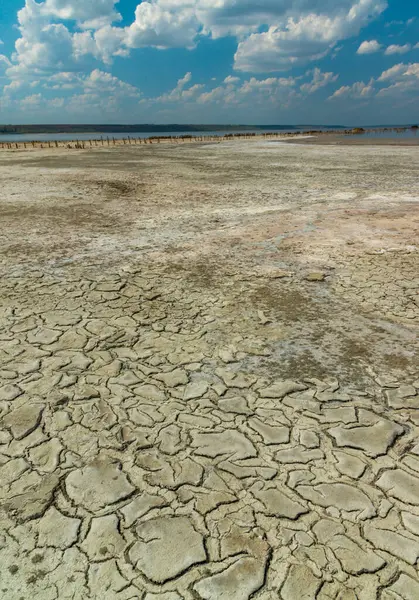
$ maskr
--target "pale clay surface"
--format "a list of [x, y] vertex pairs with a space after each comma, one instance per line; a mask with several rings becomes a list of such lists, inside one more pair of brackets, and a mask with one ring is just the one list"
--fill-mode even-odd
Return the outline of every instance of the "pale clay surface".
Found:
[[159, 145], [83, 151], [1, 152], [0, 161], [1, 256], [0, 337], [0, 594], [1, 600], [249, 600], [417, 600], [419, 596], [419, 489], [418, 254], [419, 148], [309, 146], [256, 141], [237, 141], [221, 144]]

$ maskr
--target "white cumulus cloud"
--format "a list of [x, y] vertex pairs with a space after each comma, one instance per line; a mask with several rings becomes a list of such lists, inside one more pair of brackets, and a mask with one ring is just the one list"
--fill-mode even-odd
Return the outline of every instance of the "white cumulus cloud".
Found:
[[218, 0], [214, 3], [207, 0], [145, 0], [137, 5], [131, 24], [124, 27], [119, 24], [121, 17], [117, 9], [118, 0], [25, 0], [25, 5], [18, 13], [19, 38], [16, 43], [16, 51], [11, 59], [10, 77], [26, 77], [32, 72], [88, 71], [96, 59], [109, 64], [114, 56], [127, 56], [133, 48], [149, 46], [161, 49], [173, 47], [193, 48], [201, 36], [216, 38], [228, 35], [236, 37], [238, 46], [235, 58], [235, 68], [240, 71], [259, 72], [278, 72], [319, 59], [335, 48], [339, 41], [355, 35], [386, 8], [387, 0]]
[[267, 32], [254, 33], [239, 43], [235, 58], [235, 65], [238, 70], [247, 71], [272, 71], [285, 70], [297, 65], [320, 59], [333, 49], [338, 41], [358, 34], [361, 28], [378, 15], [385, 9], [386, 3], [380, 0], [359, 0], [349, 6], [344, 3], [336, 2], [333, 10], [317, 14], [312, 12], [298, 18], [289, 18], [285, 24], [271, 26]]
[[[45, 0], [45, 2], [39, 4], [40, 10], [44, 15], [53, 17], [63, 20], [74, 20], [81, 24], [83, 27], [96, 28], [121, 19], [120, 14], [114, 9], [119, 0]], [[29, 7], [35, 4], [34, 0], [26, 0], [26, 6]]]
[[18, 27], [21, 35], [15, 43], [15, 52], [11, 58], [11, 64], [7, 72], [10, 78], [32, 78], [40, 73], [49, 74], [65, 70], [75, 70], [76, 66], [76, 59], [74, 55], [74, 37], [63, 23], [51, 22], [51, 16], [46, 7], [46, 3], [39, 4], [31, 0], [26, 0], [25, 7], [18, 12]]
[[3, 70], [11, 66], [10, 60], [7, 57], [7, 56], [0, 54], [0, 70]]
[[96, 69], [89, 74], [82, 82], [84, 88], [87, 92], [92, 91], [96, 93], [102, 93], [117, 92], [125, 95], [137, 97], [140, 95], [138, 88], [120, 80], [116, 77], [111, 75], [110, 73]]
[[202, 84], [195, 84], [189, 87], [185, 87], [191, 82], [192, 76], [191, 72], [187, 72], [183, 77], [178, 80], [177, 84], [174, 89], [167, 93], [163, 94], [155, 99], [153, 100], [157, 102], [164, 103], [170, 102], [171, 103], [176, 102], [189, 101], [196, 97], [201, 90], [203, 89], [204, 85]]
[[310, 94], [314, 93], [320, 89], [334, 82], [338, 79], [338, 74], [334, 74], [333, 72], [322, 72], [317, 66], [311, 73], [310, 70], [307, 74], [312, 74], [313, 76], [311, 81], [305, 83], [300, 86], [300, 90], [304, 93]]
[[419, 63], [399, 63], [381, 73], [379, 77], [375, 79], [371, 79], [368, 84], [360, 81], [351, 85], [343, 86], [336, 90], [329, 100], [335, 100], [345, 98], [359, 99], [374, 98], [376, 101], [388, 97], [402, 98], [405, 97], [410, 101], [417, 97], [419, 93]]
[[399, 63], [388, 69], [382, 72], [382, 73], [378, 79], [378, 81], [396, 80], [405, 75], [408, 66], [402, 63]]
[[365, 41], [361, 43], [357, 51], [357, 54], [363, 55], [364, 54], [370, 54], [378, 52], [382, 47], [382, 45], [376, 40], [372, 40], [368, 41]]
[[363, 82], [356, 82], [350, 86], [343, 86], [334, 92], [334, 94], [328, 99], [333, 100], [345, 98], [362, 99], [366, 99], [372, 96], [374, 92], [373, 81], [371, 81], [367, 84]]
[[385, 53], [386, 55], [403, 54], [410, 51], [412, 48], [411, 44], [407, 44], [403, 45], [399, 45], [395, 44], [394, 45], [390, 45], [386, 48]]
[[124, 43], [127, 47], [134, 48], [145, 46], [152, 46], [161, 48], [176, 47], [193, 47], [195, 39], [200, 28], [200, 24], [192, 7], [180, 3], [170, 7], [170, 2], [144, 2], [138, 5], [135, 11], [135, 20], [125, 31]]
[[[332, 72], [325, 73], [317, 68], [306, 72], [302, 77], [270, 77], [259, 79], [255, 77], [251, 77], [242, 81], [239, 77], [228, 75], [221, 84], [211, 87], [200, 84], [191, 85], [192, 75], [188, 73], [180, 79], [172, 90], [156, 98], [144, 99], [140, 102], [150, 104], [161, 103], [176, 103], [180, 105], [210, 105], [225, 108], [236, 106], [266, 107], [268, 105], [284, 108], [301, 100], [308, 95], [336, 80], [338, 76]], [[306, 82], [297, 87], [301, 80], [306, 80]]]
[[39, 92], [38, 94], [34, 94], [23, 98], [20, 102], [21, 107], [23, 108], [32, 109], [37, 107], [41, 105], [43, 99], [41, 94]]
[[229, 75], [224, 79], [224, 83], [226, 84], [233, 83], [233, 84], [238, 82], [239, 80], [240, 82], [240, 78], [235, 76]]
[[419, 63], [407, 63], [409, 64], [400, 63], [385, 71], [381, 74], [377, 81], [390, 84], [380, 90], [378, 94], [380, 96], [397, 96], [399, 97], [406, 94], [411, 94], [418, 95], [419, 91]]

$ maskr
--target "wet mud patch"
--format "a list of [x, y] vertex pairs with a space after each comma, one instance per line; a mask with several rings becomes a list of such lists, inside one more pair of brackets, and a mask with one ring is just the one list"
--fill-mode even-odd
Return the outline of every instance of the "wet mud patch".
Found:
[[83, 230], [88, 229], [116, 228], [126, 220], [119, 217], [119, 215], [107, 214], [91, 204], [85, 203], [75, 203], [61, 204], [51, 205], [34, 205], [25, 209], [23, 214], [18, 206], [10, 207], [2, 212], [3, 222], [9, 219], [13, 224], [20, 215], [20, 224], [31, 228], [35, 228], [37, 232], [48, 231], [53, 231], [57, 228], [62, 228], [60, 234], [64, 236], [66, 232], [65, 228], [75, 228]]
[[257, 306], [268, 310], [280, 320], [291, 322], [301, 321], [306, 319], [319, 318], [324, 315], [320, 300], [315, 297], [308, 289], [302, 288], [298, 288], [291, 284], [276, 283], [266, 284], [261, 286], [250, 294], [250, 302]]
[[[212, 290], [217, 287], [225, 287], [226, 279], [226, 274], [222, 265], [216, 263], [212, 260], [205, 262], [196, 262], [192, 264], [180, 259], [179, 262], [168, 259], [164, 265], [164, 272], [169, 275], [174, 275], [181, 276], [185, 284], [185, 288], [189, 289], [196, 289], [201, 291], [206, 290]], [[166, 250], [170, 256], [183, 249], [175, 247], [170, 248], [170, 245]]]
[[276, 359], [268, 359], [261, 361], [266, 374], [273, 374], [280, 379], [300, 379], [317, 377], [321, 379], [327, 375], [329, 365], [315, 356], [311, 350], [298, 348], [287, 347], [287, 351], [280, 353]]
[[122, 197], [125, 198], [145, 193], [146, 189], [146, 185], [138, 181], [120, 181], [116, 179], [101, 179], [90, 179], [81, 181], [75, 181], [74, 184], [82, 189], [96, 193], [103, 193], [110, 199], [117, 199]]

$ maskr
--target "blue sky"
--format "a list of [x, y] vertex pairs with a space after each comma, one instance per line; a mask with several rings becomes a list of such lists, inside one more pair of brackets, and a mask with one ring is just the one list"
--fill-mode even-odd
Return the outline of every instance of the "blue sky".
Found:
[[159, 123], [356, 124], [413, 123], [419, 121], [419, 5], [418, 0], [143, 0], [43, 0], [0, 0], [0, 123]]

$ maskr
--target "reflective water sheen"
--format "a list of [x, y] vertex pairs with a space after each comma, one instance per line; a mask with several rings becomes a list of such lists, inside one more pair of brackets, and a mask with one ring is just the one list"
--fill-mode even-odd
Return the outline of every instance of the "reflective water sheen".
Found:
[[404, 130], [390, 129], [373, 129], [367, 130], [363, 134], [356, 134], [363, 138], [373, 139], [380, 138], [389, 138], [393, 139], [410, 138], [419, 138], [419, 129], [414, 129], [409, 128]]
[[[255, 133], [260, 134], [272, 132], [282, 133], [303, 131], [310, 127], [303, 127], [301, 128], [290, 128], [265, 130], [255, 129], [204, 131], [171, 131], [123, 132], [109, 132], [103, 133], [99, 132], [75, 133], [46, 133], [42, 134], [38, 133], [20, 134], [0, 134], [0, 142], [28, 142], [37, 141], [41, 142], [56, 141], [67, 141], [99, 139], [102, 137], [106, 140], [109, 136], [109, 140], [116, 139], [139, 138], [143, 139], [155, 136], [173, 136], [177, 137], [186, 135], [195, 137], [204, 136], [221, 136], [234, 134]], [[317, 130], [327, 130], [327, 128], [321, 127], [316, 127]]]

